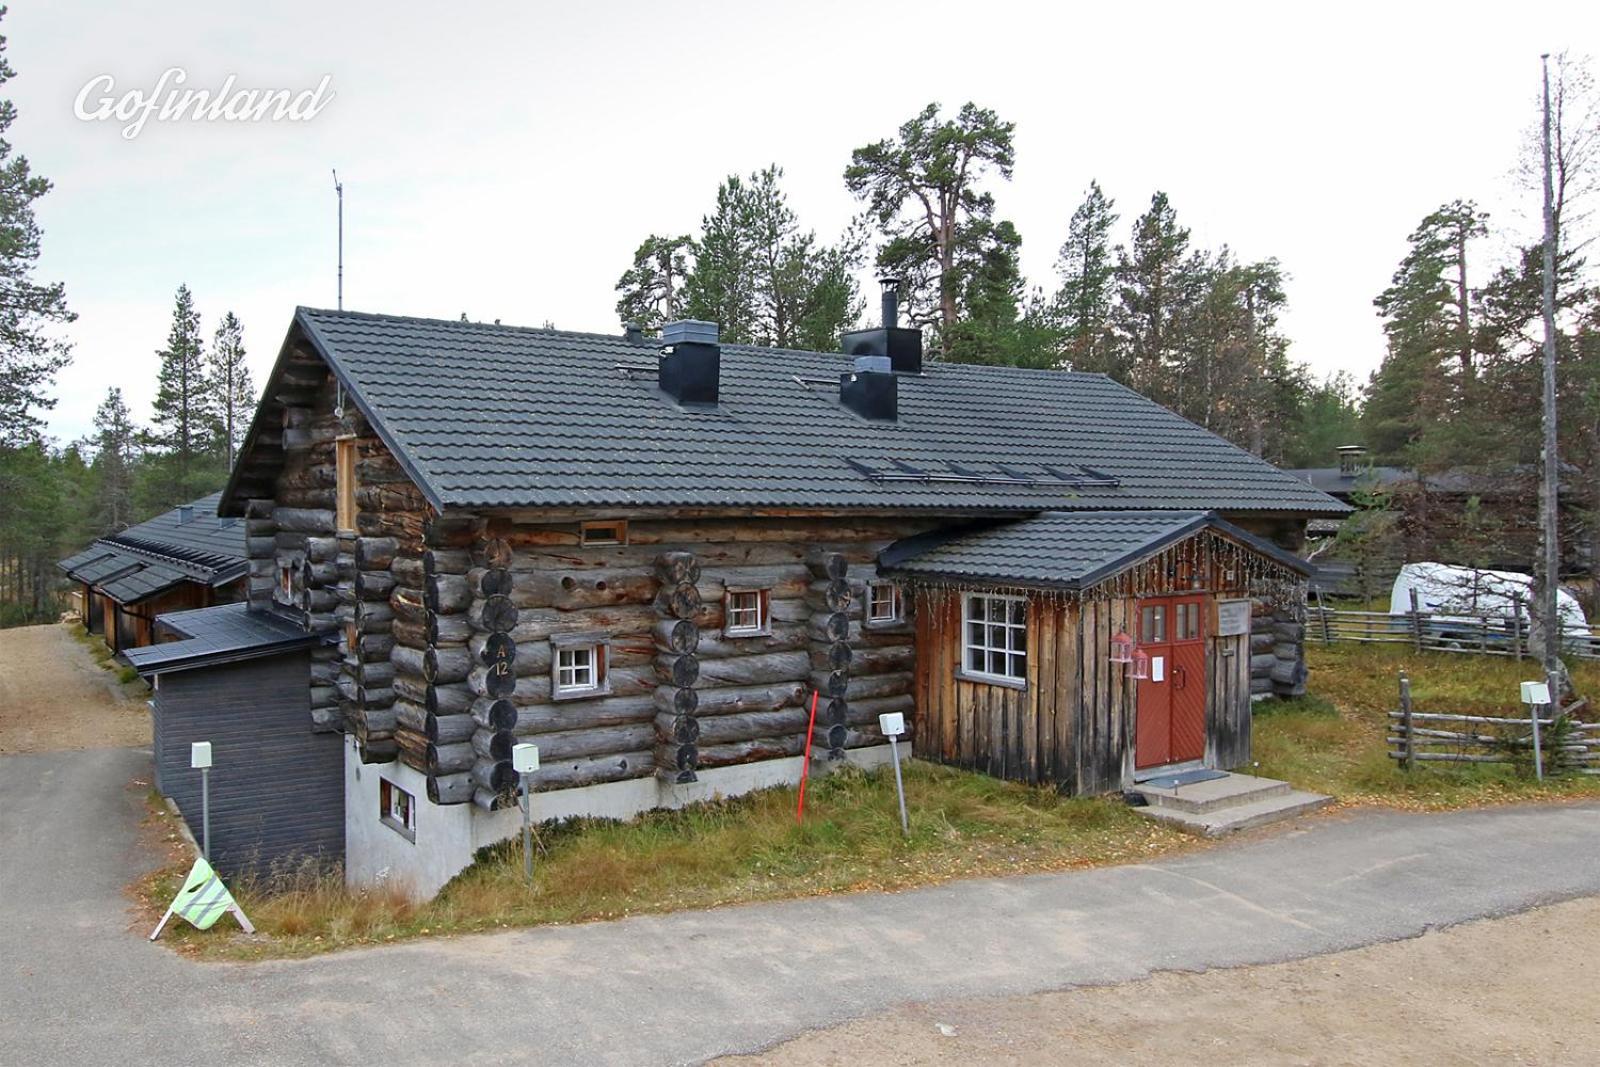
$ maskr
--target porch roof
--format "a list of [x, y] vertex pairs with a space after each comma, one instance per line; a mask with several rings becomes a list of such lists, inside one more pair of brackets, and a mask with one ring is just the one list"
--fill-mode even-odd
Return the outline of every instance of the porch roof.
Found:
[[326, 636], [309, 632], [292, 620], [264, 611], [251, 611], [244, 602], [164, 614], [158, 617], [158, 627], [177, 636], [178, 640], [125, 650], [125, 654], [132, 666], [145, 676], [277, 654], [317, 645], [330, 639]]
[[1091, 512], [1049, 512], [1011, 523], [974, 525], [935, 531], [897, 541], [880, 552], [880, 573], [913, 578], [938, 578], [1081, 590], [1096, 585], [1177, 542], [1210, 528], [1299, 573], [1310, 574], [1311, 566], [1299, 557], [1220, 518], [1214, 511], [1095, 511]]

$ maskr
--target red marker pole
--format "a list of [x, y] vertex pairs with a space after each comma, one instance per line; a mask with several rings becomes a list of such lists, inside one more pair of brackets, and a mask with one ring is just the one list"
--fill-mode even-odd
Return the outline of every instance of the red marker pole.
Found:
[[803, 817], [805, 798], [805, 788], [808, 775], [811, 749], [819, 693], [814, 688], [810, 711], [802, 774], [799, 790], [799, 796], [797, 812], [797, 823], [803, 821]]

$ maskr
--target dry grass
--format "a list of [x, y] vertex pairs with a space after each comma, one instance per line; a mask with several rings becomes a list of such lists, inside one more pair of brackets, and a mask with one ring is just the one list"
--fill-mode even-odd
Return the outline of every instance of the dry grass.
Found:
[[[1136, 861], [1204, 844], [1140, 817], [1115, 797], [1078, 798], [914, 761], [905, 774], [912, 836], [900, 834], [892, 773], [847, 770], [815, 780], [809, 788], [806, 822], [796, 825], [794, 789], [774, 789], [677, 812], [657, 811], [626, 823], [589, 820], [539, 827], [534, 885], [524, 884], [520, 841], [487, 849], [433, 901], [415, 906], [393, 890], [346, 891], [338, 874], [310, 869], [282, 874], [273, 885], [241, 885], [237, 894], [264, 937], [244, 938], [226, 917], [208, 933], [177, 924], [171, 942], [202, 958], [252, 959], [291, 956], [417, 937], [551, 923], [570, 923], [779, 898], [933, 884], [957, 878], [1048, 871]], [[1255, 732], [1258, 772], [1335, 796], [1346, 804], [1377, 804], [1425, 809], [1600, 795], [1600, 778], [1564, 778], [1539, 785], [1506, 769], [1469, 766], [1400, 772], [1385, 755], [1385, 714], [1396, 702], [1396, 673], [1408, 670], [1419, 709], [1503, 713], [1517, 711], [1517, 685], [1531, 666], [1492, 658], [1351, 645], [1312, 649], [1313, 696], [1258, 705]], [[187, 862], [152, 875], [138, 888], [146, 901], [170, 901], [187, 870]], [[1585, 663], [1575, 674], [1581, 692], [1600, 692], [1600, 666]]]
[[[1377, 804], [1422, 809], [1435, 809], [1541, 799], [1600, 796], [1600, 777], [1567, 776], [1540, 783], [1508, 766], [1484, 765], [1423, 766], [1405, 773], [1386, 755], [1387, 713], [1398, 706], [1398, 673], [1404, 669], [1410, 677], [1417, 710], [1490, 715], [1521, 715], [1518, 682], [1539, 677], [1537, 665], [1507, 658], [1436, 652], [1415, 653], [1403, 646], [1369, 646], [1350, 643], [1309, 649], [1313, 693], [1304, 699], [1258, 704], [1254, 733], [1254, 750], [1260, 773], [1338, 797], [1344, 804]], [[1600, 694], [1600, 663], [1575, 660], [1574, 681], [1580, 693]]]
[[[588, 820], [540, 827], [533, 887], [525, 885], [519, 840], [492, 847], [431, 902], [415, 906], [393, 891], [347, 892], [336, 874], [306, 870], [280, 878], [276, 887], [240, 886], [237, 896], [265, 938], [244, 938], [226, 917], [209, 933], [179, 925], [173, 943], [207, 959], [282, 957], [428, 935], [550, 923], [567, 923], [797, 896], [924, 885], [965, 877], [1043, 871], [1134, 861], [1193, 846], [1195, 840], [1139, 817], [1116, 798], [1074, 798], [947, 768], [912, 761], [905, 769], [911, 836], [901, 835], [892, 774], [848, 769], [817, 779], [808, 788], [806, 821], [796, 825], [794, 789], [772, 789], [683, 811], [650, 813], [628, 823]], [[140, 895], [153, 902], [172, 898], [186, 871], [175, 867], [152, 876]]]

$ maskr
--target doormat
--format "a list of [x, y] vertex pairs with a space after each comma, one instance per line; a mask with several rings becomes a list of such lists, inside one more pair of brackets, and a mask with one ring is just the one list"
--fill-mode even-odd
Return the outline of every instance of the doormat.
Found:
[[1227, 777], [1226, 772], [1210, 769], [1195, 769], [1140, 782], [1142, 786], [1154, 788], [1172, 789], [1182, 786]]

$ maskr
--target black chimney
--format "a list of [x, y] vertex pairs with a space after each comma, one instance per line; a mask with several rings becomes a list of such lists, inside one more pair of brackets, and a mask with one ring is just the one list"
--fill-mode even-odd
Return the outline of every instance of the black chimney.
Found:
[[631, 344], [642, 344], [644, 341], [643, 327], [638, 322], [624, 322], [624, 333], [623, 338], [626, 343]]
[[897, 421], [897, 376], [892, 372], [888, 356], [856, 356], [854, 372], [840, 375], [840, 399], [845, 406], [865, 419], [876, 421]]
[[901, 280], [891, 277], [880, 278], [883, 289], [881, 301], [883, 324], [880, 328], [844, 332], [841, 339], [842, 349], [846, 355], [888, 357], [893, 372], [915, 374], [922, 373], [922, 335], [919, 329], [898, 326], [898, 290]]
[[720, 353], [718, 324], [699, 320], [679, 320], [665, 325], [661, 331], [662, 351], [658, 366], [659, 387], [681, 405], [717, 405], [719, 396]]

